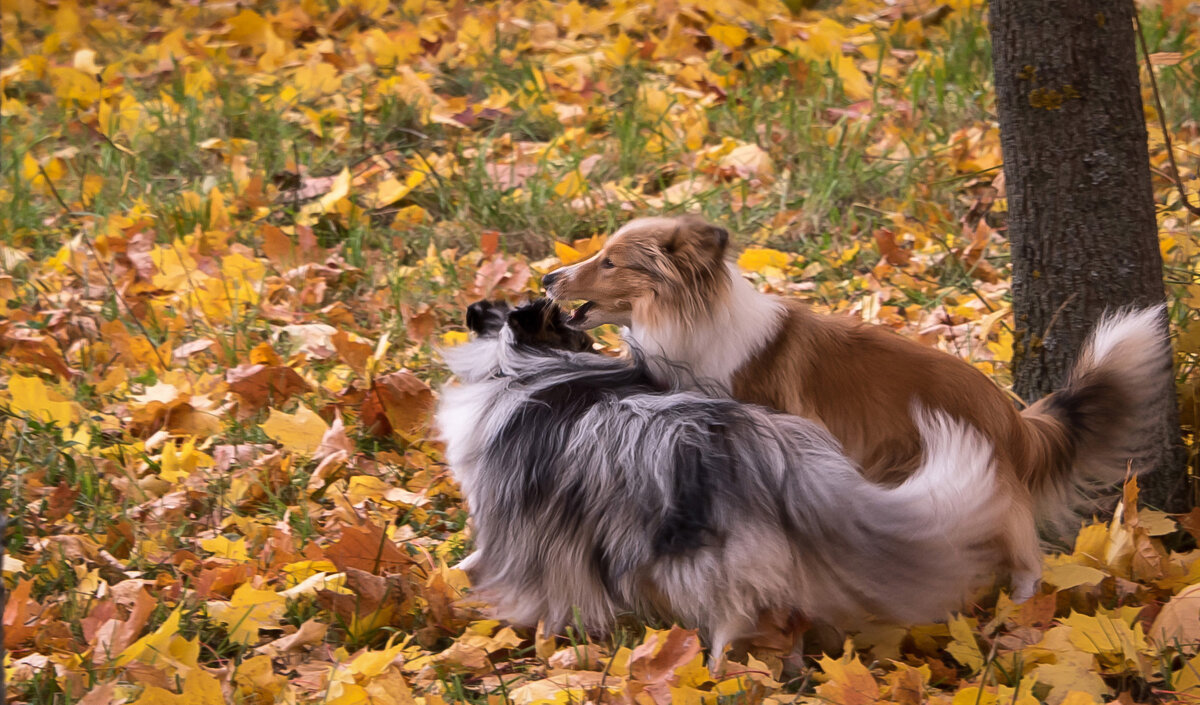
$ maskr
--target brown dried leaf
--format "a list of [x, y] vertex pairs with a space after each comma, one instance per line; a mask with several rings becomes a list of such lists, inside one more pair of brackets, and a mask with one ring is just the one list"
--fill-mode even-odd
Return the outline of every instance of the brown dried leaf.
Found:
[[1179, 525], [1189, 534], [1195, 539], [1200, 540], [1200, 507], [1194, 507], [1186, 514], [1178, 516]]
[[492, 666], [487, 651], [477, 645], [461, 641], [457, 641], [447, 649], [438, 654], [434, 660], [440, 666], [452, 669], [454, 671], [465, 671], [480, 674], [492, 671]]
[[314, 454], [314, 458], [324, 459], [337, 454], [343, 461], [354, 454], [355, 450], [353, 443], [346, 434], [344, 423], [339, 413], [323, 436]]
[[471, 292], [472, 296], [478, 298], [487, 298], [492, 295], [495, 290], [499, 289], [514, 293], [518, 293], [524, 290], [531, 277], [531, 272], [527, 263], [521, 260], [497, 254], [480, 265], [476, 273]]
[[47, 497], [47, 507], [42, 516], [49, 521], [57, 521], [67, 516], [73, 509], [75, 500], [79, 494], [79, 489], [69, 486], [65, 481], [61, 481]]
[[497, 252], [500, 239], [500, 235], [499, 231], [493, 230], [486, 230], [480, 233], [480, 247], [483, 257], [490, 257]]
[[278, 272], [285, 272], [297, 266], [306, 260], [302, 251], [292, 239], [278, 227], [271, 225], [264, 225], [260, 232], [263, 239], [263, 252], [275, 267]]
[[372, 574], [385, 574], [399, 572], [412, 565], [414, 561], [389, 538], [381, 527], [373, 523], [368, 522], [362, 525], [345, 527], [338, 541], [326, 549], [326, 557], [336, 565], [340, 571], [347, 572], [352, 569]]
[[276, 176], [276, 180], [280, 183], [281, 187], [279, 198], [281, 202], [311, 200], [327, 193], [332, 189], [337, 179], [337, 175], [316, 177], [312, 176], [298, 176], [294, 174], [281, 174]]
[[[126, 620], [111, 618], [101, 623], [92, 622], [90, 626], [95, 635], [89, 638], [93, 647], [92, 659], [96, 663], [105, 663], [110, 659], [123, 651], [137, 640], [158, 604], [158, 600], [139, 585], [134, 603]], [[90, 625], [85, 623], [85, 635]]]
[[889, 263], [896, 266], [905, 266], [911, 263], [912, 251], [901, 248], [896, 241], [895, 234], [887, 228], [881, 228], [874, 231], [874, 237], [880, 252]]
[[10, 329], [5, 327], [4, 332], [0, 337], [0, 353], [13, 362], [22, 362], [41, 366], [53, 372], [60, 377], [66, 379], [73, 379], [78, 373], [70, 368], [63, 358], [57, 342], [53, 339], [26, 328], [15, 327]]
[[362, 409], [362, 421], [376, 436], [386, 436], [393, 432], [410, 433], [423, 426], [432, 409], [434, 400], [432, 391], [426, 384], [406, 369], [375, 378]]
[[38, 629], [38, 617], [42, 611], [40, 605], [32, 599], [33, 579], [21, 580], [14, 589], [7, 595], [3, 613], [3, 644], [5, 649], [12, 650], [21, 646], [36, 634]]
[[259, 653], [275, 657], [290, 651], [301, 651], [321, 643], [325, 639], [328, 629], [328, 625], [313, 619], [304, 622], [295, 633], [280, 638], [257, 647], [255, 651]]
[[696, 632], [674, 626], [668, 631], [654, 633], [634, 649], [630, 657], [629, 668], [631, 677], [637, 681], [658, 705], [669, 705], [672, 701], [671, 687], [676, 681], [675, 670], [691, 662], [701, 650], [701, 642]]
[[[111, 705], [117, 700], [116, 691], [117, 684], [115, 681], [97, 685], [76, 702], [76, 705]], [[124, 697], [119, 700], [124, 702]]]
[[183, 362], [189, 357], [212, 348], [216, 344], [213, 340], [206, 338], [202, 338], [177, 346], [174, 350], [172, 354], [173, 359], [178, 363]]
[[1192, 585], [1185, 588], [1171, 599], [1161, 610], [1147, 633], [1147, 638], [1161, 650], [1179, 647], [1186, 654], [1196, 653], [1200, 646], [1200, 585]]
[[409, 338], [415, 342], [422, 342], [428, 339], [433, 333], [437, 324], [437, 317], [432, 308], [427, 303], [420, 303], [414, 308], [405, 304], [400, 308], [405, 324], [406, 332]]
[[606, 656], [603, 650], [597, 645], [588, 643], [561, 649], [550, 656], [547, 661], [548, 665], [553, 668], [572, 670], [599, 670], [603, 667], [601, 660]]
[[294, 395], [305, 393], [311, 390], [310, 386], [294, 369], [284, 366], [242, 365], [226, 371], [226, 379], [230, 389], [238, 395], [251, 413], [269, 405], [278, 406]]
[[531, 177], [539, 173], [540, 169], [537, 164], [511, 164], [489, 163], [484, 167], [487, 174], [500, 191], [505, 191], [522, 186]]
[[340, 330], [332, 336], [331, 341], [340, 359], [349, 366], [361, 377], [366, 377], [366, 367], [369, 360], [374, 351], [373, 347], [368, 343], [356, 340], [352, 340], [346, 332]]

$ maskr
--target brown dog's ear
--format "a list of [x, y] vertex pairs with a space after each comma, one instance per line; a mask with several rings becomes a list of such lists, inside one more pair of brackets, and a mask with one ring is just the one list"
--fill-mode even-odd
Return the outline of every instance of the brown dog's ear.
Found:
[[708, 222], [696, 216], [681, 216], [676, 219], [676, 228], [663, 245], [668, 254], [675, 254], [685, 250], [708, 253], [717, 258], [723, 258], [729, 239], [729, 234], [726, 229]]

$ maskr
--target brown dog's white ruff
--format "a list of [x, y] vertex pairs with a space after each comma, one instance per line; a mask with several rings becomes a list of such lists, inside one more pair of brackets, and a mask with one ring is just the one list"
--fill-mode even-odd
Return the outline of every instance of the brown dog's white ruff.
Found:
[[648, 354], [686, 365], [695, 375], [723, 385], [736, 398], [822, 421], [870, 479], [893, 484], [901, 481], [921, 463], [920, 437], [910, 411], [914, 405], [946, 412], [977, 427], [994, 444], [1000, 477], [999, 497], [1010, 504], [1000, 535], [1012, 575], [1014, 599], [1023, 600], [1035, 593], [1042, 568], [1036, 521], [1060, 524], [1076, 510], [1080, 487], [1110, 484], [1123, 478], [1130, 460], [1141, 458], [1152, 435], [1152, 407], [1170, 383], [1170, 354], [1163, 306], [1120, 312], [1103, 319], [1087, 342], [1067, 386], [1019, 413], [1005, 393], [986, 376], [961, 359], [911, 341], [890, 330], [839, 316], [816, 315], [801, 303], [760, 293], [725, 260], [729, 233], [696, 217], [636, 219], [617, 231], [595, 257], [548, 274], [543, 283], [556, 300], [585, 300], [571, 322], [582, 329], [608, 323], [627, 326], [630, 339]]

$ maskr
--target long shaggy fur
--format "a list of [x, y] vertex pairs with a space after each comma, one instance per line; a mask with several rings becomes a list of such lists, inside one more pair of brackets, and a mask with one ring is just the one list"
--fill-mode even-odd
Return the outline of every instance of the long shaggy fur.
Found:
[[605, 631], [619, 613], [674, 619], [703, 630], [717, 656], [728, 641], [753, 635], [762, 615], [799, 612], [813, 621], [845, 628], [866, 615], [903, 622], [939, 619], [959, 603], [973, 579], [990, 572], [994, 556], [979, 547], [995, 530], [999, 511], [990, 445], [975, 430], [944, 415], [914, 409], [925, 453], [920, 469], [892, 489], [868, 482], [827, 432], [814, 422], [727, 399], [656, 388], [639, 354], [630, 362], [584, 352], [570, 352], [529, 344], [529, 332], [512, 321], [482, 328], [484, 336], [444, 354], [459, 382], [443, 389], [437, 416], [449, 463], [465, 493], [473, 520], [476, 551], [466, 562], [476, 586], [505, 620], [560, 629], [572, 620], [574, 609], [588, 630]]
[[1162, 307], [1119, 313], [1102, 321], [1065, 388], [1021, 413], [990, 379], [960, 359], [906, 339], [889, 330], [838, 316], [818, 316], [799, 302], [758, 293], [725, 259], [728, 236], [722, 229], [691, 217], [638, 219], [620, 228], [594, 258], [549, 273], [543, 280], [551, 297], [589, 302], [571, 319], [580, 329], [603, 323], [625, 324], [629, 341], [656, 355], [708, 377], [738, 399], [821, 421], [870, 480], [891, 484], [901, 482], [920, 466], [922, 455], [918, 419], [908, 412], [913, 402], [961, 420], [980, 430], [994, 447], [1002, 494], [1010, 506], [996, 540], [1004, 546], [1017, 601], [1034, 594], [1042, 568], [1037, 524], [1066, 529], [1091, 488], [1118, 480], [1132, 458], [1134, 472], [1144, 469], [1139, 441], [1147, 440], [1156, 397], [1168, 393], [1170, 356]]
[[1086, 342], [1066, 385], [1021, 413], [1027, 423], [1032, 468], [1043, 472], [1032, 472], [1027, 479], [1039, 504], [1039, 515], [1057, 525], [1068, 524], [1080, 508], [1089, 507], [1094, 490], [1119, 482], [1127, 473], [1145, 468], [1144, 458], [1151, 453], [1157, 439], [1155, 417], [1150, 411], [1168, 391], [1171, 374], [1171, 356], [1166, 331], [1164, 306], [1125, 310], [1103, 318]]

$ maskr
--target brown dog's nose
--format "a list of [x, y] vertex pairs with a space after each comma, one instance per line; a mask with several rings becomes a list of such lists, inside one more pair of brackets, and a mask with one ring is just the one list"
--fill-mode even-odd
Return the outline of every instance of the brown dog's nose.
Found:
[[561, 269], [545, 274], [542, 280], [543, 288], [548, 289], [561, 275]]

